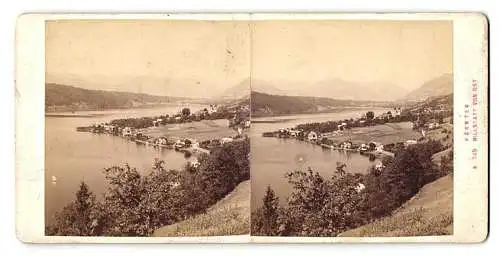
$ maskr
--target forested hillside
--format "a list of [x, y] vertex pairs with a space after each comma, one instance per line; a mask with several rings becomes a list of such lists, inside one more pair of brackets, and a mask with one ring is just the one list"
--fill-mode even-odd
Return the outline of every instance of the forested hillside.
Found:
[[91, 90], [70, 86], [58, 84], [46, 84], [45, 95], [45, 107], [47, 111], [58, 111], [81, 110], [95, 110], [121, 108], [126, 108], [148, 104], [153, 104], [166, 103], [181, 100], [183, 98], [164, 96], [159, 96], [137, 93], [111, 91], [95, 90]]
[[252, 91], [251, 96], [252, 115], [256, 117], [261, 116], [284, 115], [291, 114], [312, 113], [326, 111], [336, 109], [343, 107], [356, 107], [379, 106], [388, 106], [391, 104], [386, 102], [365, 101], [343, 100], [334, 99], [323, 97], [290, 96], [277, 95], [273, 95]]

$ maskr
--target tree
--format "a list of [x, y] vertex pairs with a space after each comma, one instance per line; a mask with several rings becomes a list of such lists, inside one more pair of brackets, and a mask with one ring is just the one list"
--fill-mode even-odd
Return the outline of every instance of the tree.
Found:
[[99, 226], [99, 216], [96, 212], [97, 203], [94, 194], [89, 189], [88, 185], [83, 180], [80, 184], [79, 190], [75, 193], [76, 199], [72, 202], [65, 206], [61, 212], [56, 213], [55, 218], [55, 223], [47, 227], [47, 235], [66, 236], [94, 236], [99, 235], [100, 231], [97, 229]]
[[164, 161], [156, 159], [152, 170], [145, 176], [143, 176], [142, 182], [145, 192], [141, 198], [141, 202], [138, 207], [138, 211], [141, 215], [139, 231], [137, 231], [137, 235], [149, 235], [153, 233], [155, 229], [162, 226], [172, 224], [178, 221], [185, 216], [185, 209], [183, 208], [184, 200], [182, 197], [182, 193], [179, 189], [181, 178], [179, 172], [175, 170], [167, 170], [164, 166]]
[[366, 116], [367, 120], [371, 120], [374, 119], [375, 116], [373, 111], [368, 111], [366, 114]]
[[138, 206], [140, 205], [142, 196], [145, 192], [141, 176], [135, 168], [131, 168], [128, 164], [125, 167], [115, 166], [105, 169], [105, 176], [109, 185], [105, 196], [104, 203], [107, 207], [110, 216], [114, 221], [111, 227], [106, 230], [108, 235], [117, 236], [136, 236], [142, 224]]
[[264, 235], [272, 236], [277, 234], [278, 226], [278, 216], [279, 198], [275, 196], [274, 192], [268, 184], [265, 195], [263, 198], [262, 213], [263, 217], [261, 230]]
[[104, 204], [109, 222], [103, 232], [104, 235], [111, 236], [147, 236], [153, 233], [158, 227], [178, 222], [185, 213], [182, 205], [184, 200], [181, 196], [181, 192], [178, 188], [180, 179], [179, 173], [174, 170], [168, 170], [164, 168], [164, 162], [160, 160], [155, 160], [152, 171], [144, 175], [139, 174], [137, 170], [126, 165], [122, 167], [117, 166], [106, 169], [105, 173], [109, 186], [105, 195]]
[[83, 229], [82, 234], [90, 234], [91, 231], [89, 230], [91, 223], [91, 212], [96, 203], [95, 196], [89, 189], [88, 185], [82, 181], [79, 189], [76, 193], [75, 209], [79, 216], [77, 219], [78, 226]]
[[181, 112], [182, 116], [184, 117], [188, 117], [191, 113], [190, 109], [186, 107], [187, 108], [183, 108]]
[[278, 221], [280, 235], [293, 236], [335, 236], [339, 233], [346, 230], [363, 224], [368, 220], [362, 206], [364, 198], [363, 194], [358, 193], [355, 188], [361, 181], [364, 175], [347, 173], [345, 175], [338, 177], [332, 175], [331, 179], [325, 179], [317, 172], [309, 170], [305, 172], [299, 170], [287, 173], [288, 181], [292, 186], [292, 193], [289, 195], [287, 204], [280, 213]]

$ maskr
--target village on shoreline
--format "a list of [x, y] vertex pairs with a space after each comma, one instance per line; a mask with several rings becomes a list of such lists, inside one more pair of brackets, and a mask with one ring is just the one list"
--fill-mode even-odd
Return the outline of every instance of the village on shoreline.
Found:
[[440, 140], [450, 147], [452, 143], [453, 130], [452, 119], [452, 106], [443, 102], [433, 106], [420, 106], [404, 108], [394, 107], [392, 111], [385, 112], [377, 116], [370, 110], [357, 119], [352, 118], [342, 120], [300, 124], [292, 128], [281, 128], [275, 131], [261, 133], [263, 137], [271, 137], [285, 139], [293, 139], [320, 146], [325, 149], [353, 152], [358, 152], [363, 155], [369, 157], [371, 161], [379, 160], [375, 167], [379, 169], [383, 168], [381, 160], [385, 157], [393, 157], [398, 150], [406, 148], [411, 145], [432, 140]]
[[[161, 149], [171, 149], [184, 153], [186, 158], [196, 154], [210, 154], [212, 149], [233, 141], [244, 140], [250, 125], [250, 108], [245, 102], [240, 103], [227, 106], [220, 106], [212, 104], [207, 108], [191, 113], [191, 109], [184, 107], [176, 114], [168, 114], [152, 117], [129, 118], [123, 119], [116, 119], [106, 123], [102, 123], [76, 128], [77, 131], [118, 136], [137, 143]], [[200, 163], [196, 160], [190, 162], [195, 166]]]

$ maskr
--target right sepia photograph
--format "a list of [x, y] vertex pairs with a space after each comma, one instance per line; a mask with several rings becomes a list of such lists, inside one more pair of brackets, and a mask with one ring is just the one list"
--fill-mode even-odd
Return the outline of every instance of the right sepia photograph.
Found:
[[264, 21], [252, 22], [251, 43], [251, 128], [249, 134], [251, 145], [251, 236], [314, 237], [397, 237], [453, 235], [453, 21], [310, 20]]

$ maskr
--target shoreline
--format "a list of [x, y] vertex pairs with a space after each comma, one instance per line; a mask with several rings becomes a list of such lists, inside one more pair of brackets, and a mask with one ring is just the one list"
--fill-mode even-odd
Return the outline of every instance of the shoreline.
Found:
[[[52, 107], [46, 106], [45, 111], [46, 114], [51, 113], [58, 113], [81, 112], [91, 112], [114, 111], [119, 111], [133, 109], [151, 109], [168, 106], [177, 106], [181, 105], [190, 104], [204, 105], [204, 103], [196, 103], [174, 102], [163, 102], [165, 103], [160, 103], [146, 104], [134, 106], [111, 107], [107, 108], [92, 107], [82, 108], [73, 108], [69, 106], [56, 106]], [[55, 110], [48, 110], [49, 107]]]
[[99, 117], [103, 117], [109, 114], [89, 114], [77, 113], [73, 114], [59, 113], [47, 113], [46, 112], [45, 117], [57, 117], [64, 118], [68, 117], [81, 118], [86, 118]]
[[[366, 106], [353, 106], [351, 107], [347, 106], [345, 107], [339, 107], [332, 109], [324, 110], [320, 111], [306, 112], [297, 113], [283, 114], [258, 114], [252, 113], [251, 116], [253, 118], [265, 118], [280, 117], [284, 117], [297, 115], [318, 114], [338, 113], [338, 112], [354, 110], [372, 109], [376, 108], [377, 109], [392, 109], [388, 107]], [[252, 120], [252, 122], [258, 122], [253, 120]]]

